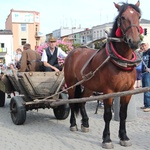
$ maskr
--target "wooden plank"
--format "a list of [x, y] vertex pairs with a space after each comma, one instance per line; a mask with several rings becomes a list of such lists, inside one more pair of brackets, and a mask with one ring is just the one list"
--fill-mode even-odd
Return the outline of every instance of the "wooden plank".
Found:
[[63, 80], [64, 78], [64, 72], [62, 71], [59, 75], [57, 79], [54, 84], [50, 90], [51, 95], [52, 94], [56, 93], [56, 91], [58, 87], [62, 80], [65, 81]]
[[12, 84], [15, 89], [15, 90], [20, 92], [20, 88], [22, 90], [21, 93], [22, 95], [23, 93], [26, 97], [30, 97], [32, 99], [39, 97], [49, 96], [55, 92], [59, 85], [64, 75], [62, 73], [58, 75], [57, 76], [55, 72], [18, 72], [15, 77], [15, 74], [11, 74], [7, 75], [9, 80]]
[[[140, 88], [128, 91], [119, 92], [115, 93], [111, 93], [98, 96], [87, 97], [75, 99], [68, 99], [70, 100], [63, 99], [56, 99], [56, 101], [49, 104], [52, 106], [50, 107], [52, 107], [61, 105], [69, 103], [79, 103], [91, 101], [103, 100], [107, 99], [111, 97], [113, 98], [115, 97], [119, 97], [128, 95], [132, 95], [142, 93], [149, 91], [150, 91], [150, 87], [143, 87], [145, 88]], [[52, 99], [48, 99], [46, 100], [46, 98], [41, 101], [45, 102], [45, 101], [48, 102], [50, 100], [51, 103], [51, 100]], [[36, 100], [36, 104], [38, 101], [38, 100]], [[40, 101], [42, 100], [39, 100]]]
[[[20, 78], [19, 81], [21, 85], [23, 88], [25, 96], [26, 96], [29, 95], [27, 96], [31, 97], [31, 95], [35, 95], [36, 94], [32, 87], [31, 86], [28, 82], [26, 78], [24, 77], [22, 78]], [[27, 94], [27, 95], [26, 95], [26, 94]]]
[[20, 90], [17, 84], [18, 84], [14, 76], [12, 75], [7, 75], [8, 78], [16, 91], [20, 92]]
[[[51, 94], [50, 90], [54, 88], [53, 92], [54, 91], [55, 91], [58, 86], [60, 82], [60, 80], [59, 76], [57, 76], [55, 72], [31, 72], [33, 73], [29, 72], [31, 73], [25, 73], [25, 75], [27, 79], [32, 87], [36, 92], [36, 94], [42, 94], [40, 95], [47, 94], [45, 95], [49, 94], [49, 95]], [[59, 81], [58, 79], [59, 77]], [[57, 82], [57, 86], [56, 84]]]
[[5, 74], [1, 74], [0, 77], [0, 90], [6, 93], [9, 93], [15, 90], [13, 87], [13, 86], [6, 75]]

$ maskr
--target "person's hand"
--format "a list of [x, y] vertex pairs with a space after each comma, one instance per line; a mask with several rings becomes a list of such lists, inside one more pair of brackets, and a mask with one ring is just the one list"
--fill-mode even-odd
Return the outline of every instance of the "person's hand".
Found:
[[55, 67], [53, 68], [55, 72], [59, 72], [60, 70]]
[[150, 68], [146, 68], [146, 72], [150, 72]]

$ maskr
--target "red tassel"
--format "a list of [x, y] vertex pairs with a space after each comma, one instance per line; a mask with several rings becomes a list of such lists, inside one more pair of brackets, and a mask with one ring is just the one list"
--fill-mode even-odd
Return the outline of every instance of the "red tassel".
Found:
[[142, 27], [140, 25], [140, 34], [143, 34], [144, 31]]
[[116, 31], [116, 36], [118, 37], [122, 37], [122, 33], [120, 27], [118, 27], [118, 29]]
[[[120, 27], [118, 27], [116, 31], [116, 36], [118, 37], [122, 37], [122, 33]], [[140, 25], [140, 34], [143, 34], [144, 31], [142, 27]]]

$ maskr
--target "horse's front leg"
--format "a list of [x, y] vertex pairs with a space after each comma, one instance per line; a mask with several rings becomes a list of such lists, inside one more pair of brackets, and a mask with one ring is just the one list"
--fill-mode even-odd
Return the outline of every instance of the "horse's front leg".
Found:
[[102, 147], [108, 149], [112, 149], [114, 147], [110, 138], [110, 122], [112, 118], [112, 113], [111, 109], [112, 105], [112, 99], [106, 99], [108, 100], [104, 100], [104, 115], [105, 127], [103, 133], [103, 138]]
[[120, 145], [125, 146], [131, 146], [132, 144], [130, 140], [127, 135], [126, 130], [126, 124], [127, 112], [128, 104], [130, 100], [131, 96], [123, 96], [125, 97], [121, 97], [120, 100], [120, 114], [119, 112], [120, 120], [119, 135], [120, 141]]

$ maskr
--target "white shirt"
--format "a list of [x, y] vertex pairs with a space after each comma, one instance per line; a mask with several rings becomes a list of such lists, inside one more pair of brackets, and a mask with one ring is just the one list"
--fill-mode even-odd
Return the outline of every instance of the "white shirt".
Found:
[[[59, 47], [58, 48], [57, 53], [57, 57], [64, 58], [68, 55]], [[45, 61], [48, 62], [48, 59], [45, 49], [42, 54], [41, 61]], [[54, 54], [51, 52], [50, 50], [51, 54]]]
[[22, 55], [21, 53], [15, 55], [15, 60], [18, 61], [21, 59]]

